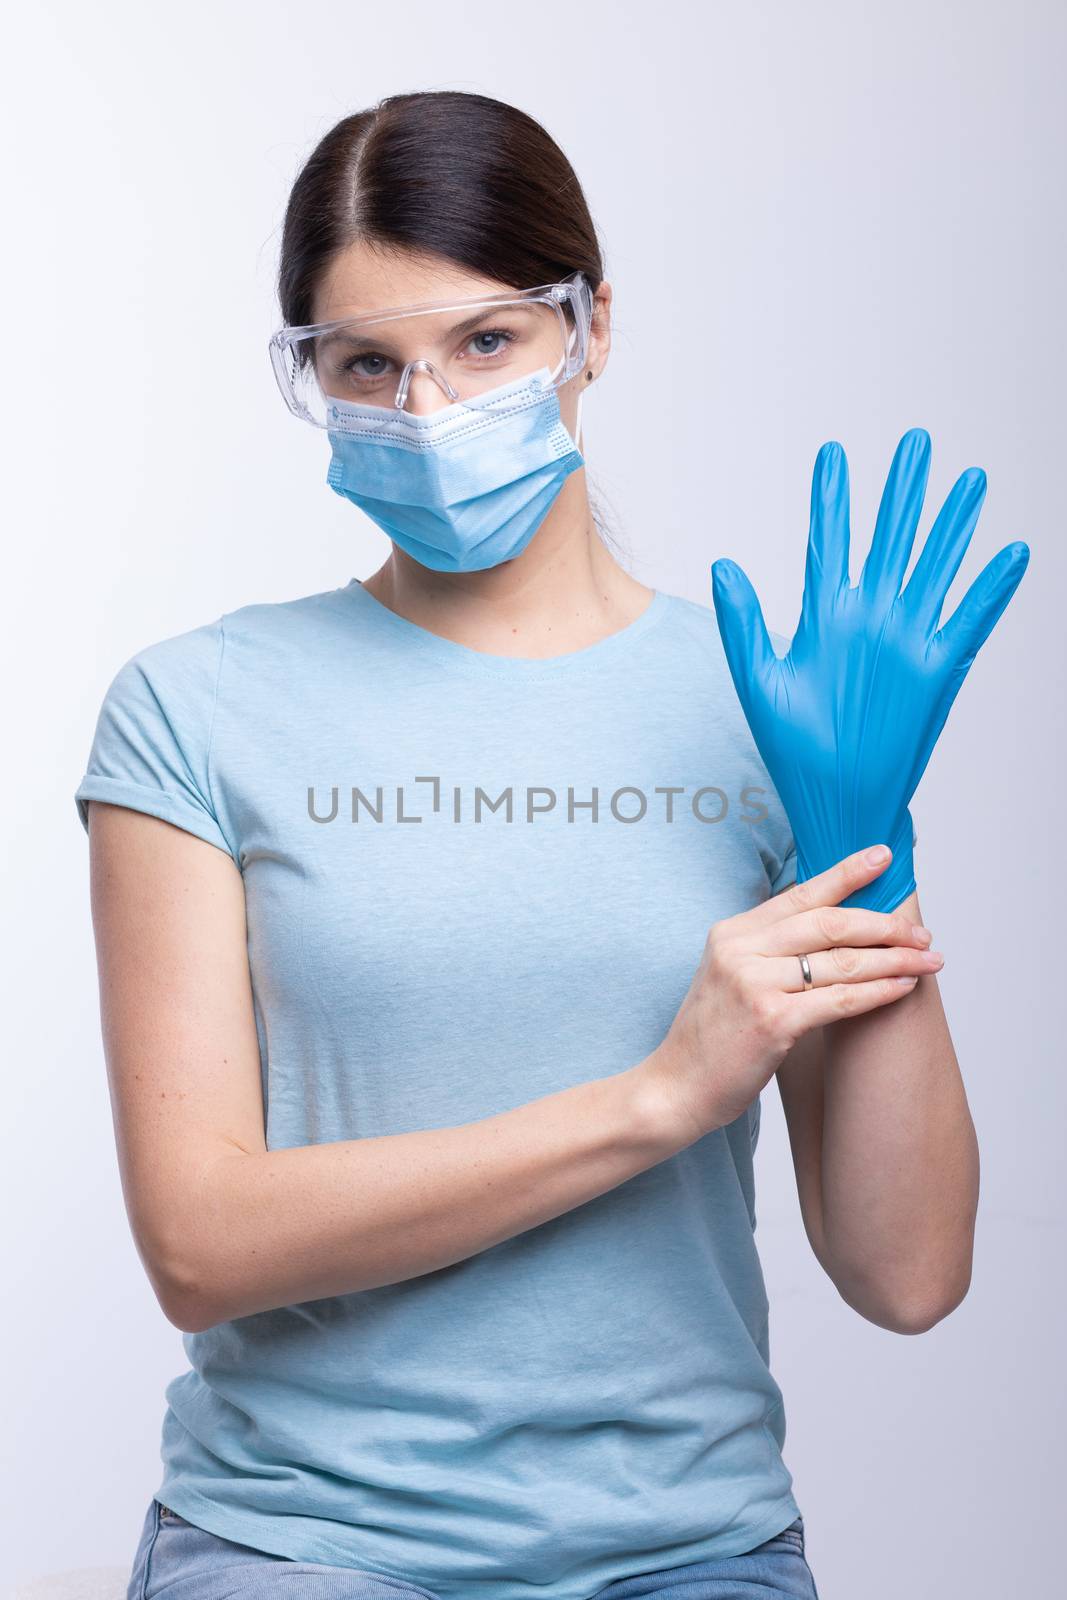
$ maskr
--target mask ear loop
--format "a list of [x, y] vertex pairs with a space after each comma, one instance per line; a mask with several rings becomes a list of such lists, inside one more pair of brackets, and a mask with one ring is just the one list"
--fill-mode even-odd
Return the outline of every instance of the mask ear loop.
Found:
[[584, 399], [585, 390], [583, 389], [579, 395], [577, 406], [575, 430], [575, 448], [580, 451], [581, 449], [581, 438], [582, 434], [581, 421], [582, 406]]
[[[580, 453], [582, 446], [582, 427], [581, 422], [582, 408], [586, 390], [584, 387], [580, 392], [577, 405], [575, 431], [575, 447]], [[593, 375], [590, 371], [586, 373], [587, 381], [591, 381]]]
[[[585, 392], [585, 387], [580, 391], [577, 405], [574, 441], [576, 450], [581, 451], [582, 432], [581, 421], [582, 408]], [[571, 332], [568, 342], [568, 351], [563, 358], [565, 363], [574, 358], [569, 353], [578, 335], [577, 325]], [[584, 279], [579, 271], [574, 277], [573, 281], [584, 283]], [[585, 375], [587, 383], [593, 379], [592, 371], [587, 370]]]

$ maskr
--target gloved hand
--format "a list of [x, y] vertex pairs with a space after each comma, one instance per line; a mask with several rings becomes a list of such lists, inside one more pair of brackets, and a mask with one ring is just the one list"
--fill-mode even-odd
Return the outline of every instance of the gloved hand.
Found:
[[940, 511], [903, 593], [898, 593], [911, 553], [929, 474], [930, 438], [924, 429], [912, 429], [899, 442], [880, 503], [873, 539], [857, 587], [849, 587], [849, 479], [845, 453], [835, 440], [823, 445], [815, 461], [804, 592], [799, 626], [786, 656], [776, 657], [756, 594], [743, 571], [732, 560], [717, 560], [711, 569], [715, 612], [733, 680], [757, 747], [786, 810], [797, 846], [799, 883], [821, 872], [853, 851], [881, 842], [890, 845], [894, 857], [885, 871], [840, 904], [887, 911], [895, 908], [915, 889], [909, 804], [969, 667], [1014, 593], [1029, 562], [1029, 547], [1019, 540], [1006, 546], [983, 568], [943, 628], [938, 623], [945, 596], [965, 554], [985, 496], [986, 474], [978, 467], [962, 472]]

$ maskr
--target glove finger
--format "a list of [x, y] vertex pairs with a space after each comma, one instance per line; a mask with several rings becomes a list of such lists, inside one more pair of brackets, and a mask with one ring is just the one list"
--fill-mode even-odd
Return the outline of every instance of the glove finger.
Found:
[[985, 498], [987, 479], [982, 468], [968, 468], [957, 480], [945, 501], [931, 530], [902, 597], [925, 635], [934, 633], [948, 590], [967, 550]]
[[1016, 541], [1000, 550], [990, 561], [970, 586], [953, 615], [932, 641], [933, 647], [941, 649], [961, 679], [1012, 597], [1028, 565], [1030, 550], [1023, 541]]
[[849, 524], [849, 478], [847, 456], [838, 441], [827, 441], [818, 452], [813, 470], [804, 592], [801, 611], [801, 629], [829, 606], [840, 590], [849, 586], [850, 529]]
[[746, 711], [752, 702], [755, 686], [764, 680], [770, 664], [776, 657], [757, 595], [743, 570], [731, 560], [719, 559], [711, 568], [714, 607], [727, 660], [738, 695]]
[[880, 502], [872, 543], [863, 567], [859, 586], [866, 604], [876, 600], [883, 605], [891, 604], [898, 594], [910, 557], [923, 504], [930, 465], [930, 437], [925, 429], [915, 428], [906, 432], [898, 443]]

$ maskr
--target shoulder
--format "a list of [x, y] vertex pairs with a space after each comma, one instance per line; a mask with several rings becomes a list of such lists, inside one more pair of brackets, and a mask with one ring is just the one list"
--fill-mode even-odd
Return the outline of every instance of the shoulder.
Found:
[[291, 681], [297, 663], [313, 663], [323, 638], [323, 617], [338, 616], [337, 599], [345, 591], [337, 588], [286, 601], [253, 603], [140, 647], [114, 670], [99, 706], [97, 744], [138, 739], [210, 748], [217, 707], [235, 695], [240, 707], [257, 702], [275, 686]]
[[348, 584], [283, 601], [251, 602], [235, 610], [223, 614], [220, 620], [224, 641], [241, 640], [251, 644], [300, 640], [310, 631], [320, 632], [331, 625], [343, 626], [351, 633], [352, 610], [349, 600], [353, 579]]
[[320, 633], [324, 619], [339, 616], [338, 599], [345, 591], [337, 588], [282, 601], [252, 602], [207, 621], [142, 646], [121, 665], [113, 678], [113, 686], [141, 682], [171, 687], [175, 693], [216, 691], [229, 653], [239, 644], [245, 651], [270, 653], [288, 645], [299, 647], [309, 632]]
[[178, 825], [238, 857], [234, 830], [226, 808], [225, 783], [216, 785], [213, 755], [217, 722], [224, 704], [237, 719], [294, 692], [294, 661], [316, 662], [307, 635], [339, 589], [283, 602], [251, 604], [139, 648], [113, 674], [100, 706], [88, 762], [75, 796], [82, 825], [88, 830], [87, 801], [97, 799], [143, 811]]

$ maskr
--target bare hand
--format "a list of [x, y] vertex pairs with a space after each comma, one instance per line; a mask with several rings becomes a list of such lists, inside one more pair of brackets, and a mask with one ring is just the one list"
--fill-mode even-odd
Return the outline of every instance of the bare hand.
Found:
[[[919, 975], [938, 971], [942, 958], [927, 949], [931, 935], [903, 913], [843, 907], [839, 902], [883, 872], [889, 863], [869, 864], [866, 849], [847, 856], [824, 872], [751, 909], [711, 926], [697, 973], [663, 1043], [643, 1062], [669, 1115], [695, 1139], [738, 1118], [761, 1091], [798, 1038], [811, 1029], [891, 1003], [912, 992]], [[813, 986], [806, 987], [800, 955], [807, 956]]]

